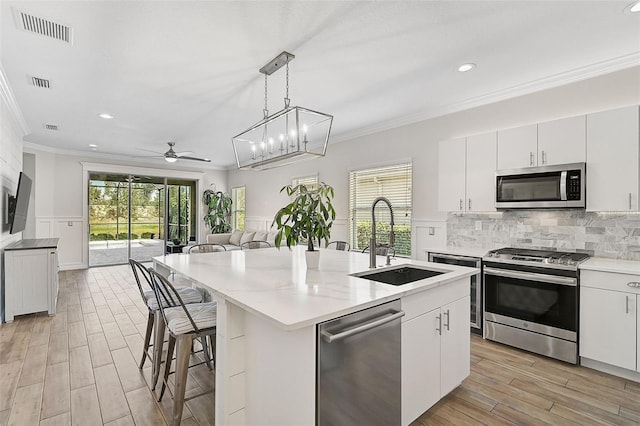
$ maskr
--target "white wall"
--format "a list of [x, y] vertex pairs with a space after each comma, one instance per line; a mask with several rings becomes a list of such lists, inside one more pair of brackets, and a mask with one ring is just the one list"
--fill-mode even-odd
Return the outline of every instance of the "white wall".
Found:
[[[7, 219], [6, 211], [7, 194], [15, 196], [20, 171], [22, 171], [23, 157], [22, 153], [23, 145], [22, 139], [25, 133], [25, 127], [19, 110], [14, 102], [11, 90], [6, 84], [2, 67], [0, 66], [0, 183], [1, 187], [0, 202], [1, 231], [0, 238], [0, 253], [8, 244], [21, 239], [22, 232], [11, 235]], [[4, 270], [0, 262], [0, 275], [1, 279], [0, 292], [0, 321], [4, 321]]]
[[[36, 238], [60, 237], [59, 248], [59, 261], [61, 270], [83, 268], [88, 266], [88, 234], [87, 189], [88, 181], [85, 172], [87, 167], [91, 171], [111, 171], [115, 173], [126, 173], [143, 174], [151, 176], [174, 177], [199, 180], [198, 194], [201, 194], [203, 189], [214, 183], [219, 190], [227, 191], [226, 171], [197, 171], [173, 168], [161, 168], [154, 164], [147, 167], [138, 162], [119, 161], [111, 159], [103, 162], [97, 161], [95, 157], [66, 155], [48, 151], [29, 145], [24, 152], [34, 155], [36, 176], [34, 181]], [[200, 208], [196, 214], [199, 219], [198, 232], [202, 241], [206, 232], [202, 219], [201, 202], [198, 202]], [[83, 168], [86, 163], [92, 164]]]
[[[228, 182], [230, 187], [246, 185], [246, 217], [269, 219], [286, 202], [286, 198], [278, 194], [279, 189], [290, 182], [292, 177], [315, 173], [319, 173], [319, 179], [333, 186], [336, 191], [335, 205], [338, 219], [345, 225], [348, 218], [348, 171], [395, 163], [409, 159], [413, 160], [413, 211], [414, 231], [417, 227], [424, 233], [431, 227], [437, 227], [436, 235], [413, 235], [414, 241], [419, 238], [424, 246], [431, 240], [440, 243], [447, 240], [441, 237], [447, 226], [435, 225], [444, 223], [446, 215], [438, 211], [438, 141], [577, 115], [632, 105], [640, 104], [640, 66], [606, 75], [488, 105], [454, 113], [343, 142], [331, 144], [328, 148], [326, 157], [273, 170], [258, 172], [233, 170], [229, 172]], [[334, 235], [332, 239], [345, 239], [346, 235]], [[334, 117], [334, 124], [338, 123], [341, 117]], [[423, 97], [429, 94], [416, 94]]]

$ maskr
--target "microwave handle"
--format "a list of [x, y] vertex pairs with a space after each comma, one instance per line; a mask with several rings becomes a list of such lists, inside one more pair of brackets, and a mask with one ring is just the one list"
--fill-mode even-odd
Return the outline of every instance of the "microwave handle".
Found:
[[560, 183], [560, 200], [565, 201], [567, 200], [567, 171], [563, 171], [561, 172]]

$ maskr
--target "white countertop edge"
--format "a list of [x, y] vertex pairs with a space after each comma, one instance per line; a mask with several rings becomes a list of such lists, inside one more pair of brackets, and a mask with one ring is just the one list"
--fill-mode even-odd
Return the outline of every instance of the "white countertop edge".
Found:
[[624, 260], [608, 258], [604, 258], [592, 257], [579, 265], [579, 269], [584, 270], [619, 273], [632, 274], [640, 275], [640, 262], [631, 260]]

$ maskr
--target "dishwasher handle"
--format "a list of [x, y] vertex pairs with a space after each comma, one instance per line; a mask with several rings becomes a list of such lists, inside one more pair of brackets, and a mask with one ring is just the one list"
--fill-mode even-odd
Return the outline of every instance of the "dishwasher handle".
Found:
[[344, 339], [346, 338], [386, 324], [404, 316], [406, 312], [402, 311], [390, 310], [385, 316], [376, 319], [370, 322], [366, 322], [354, 328], [350, 328], [340, 333], [334, 334], [326, 330], [321, 331], [322, 339], [328, 343], [330, 343]]

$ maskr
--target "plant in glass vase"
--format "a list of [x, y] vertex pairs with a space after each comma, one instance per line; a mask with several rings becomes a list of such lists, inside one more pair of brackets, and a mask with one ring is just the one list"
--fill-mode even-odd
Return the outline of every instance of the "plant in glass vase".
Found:
[[315, 248], [314, 242], [317, 241], [319, 245], [323, 239], [325, 244], [329, 243], [331, 227], [335, 218], [335, 210], [331, 202], [334, 195], [334, 189], [322, 181], [316, 189], [310, 190], [303, 184], [294, 186], [288, 185], [282, 188], [280, 192], [285, 192], [293, 200], [277, 212], [271, 226], [275, 224], [278, 230], [275, 240], [275, 245], [279, 248], [284, 240], [288, 248], [305, 239], [307, 246], [307, 267], [312, 268], [317, 268], [319, 252]]

